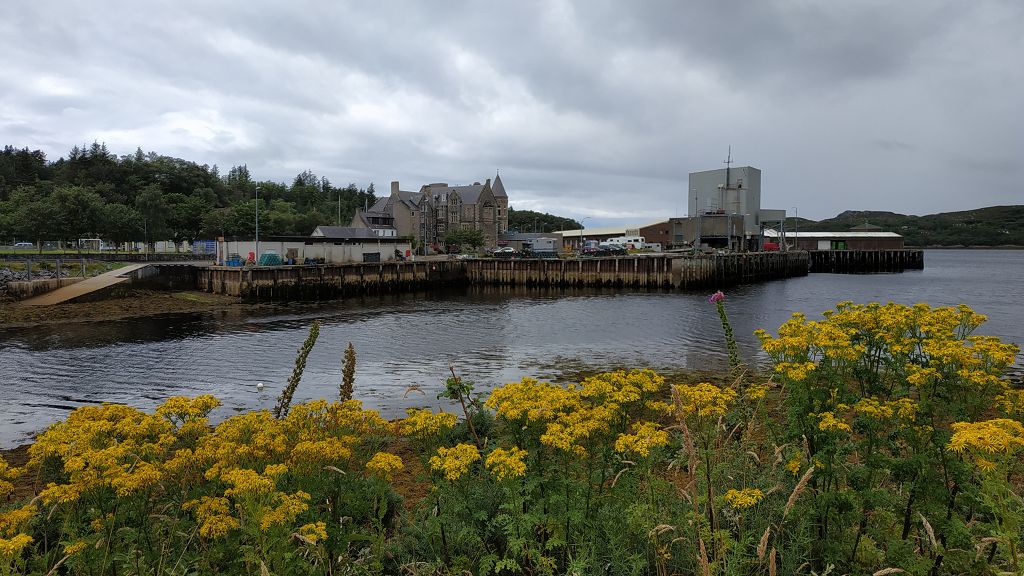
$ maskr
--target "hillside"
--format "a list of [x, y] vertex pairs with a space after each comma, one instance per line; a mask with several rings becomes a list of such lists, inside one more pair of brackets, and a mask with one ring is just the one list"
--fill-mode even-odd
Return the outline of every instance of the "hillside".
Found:
[[[845, 211], [833, 218], [817, 221], [800, 218], [799, 229], [810, 231], [844, 231], [866, 222], [903, 235], [908, 246], [1024, 246], [1024, 205], [1011, 206], [995, 206], [966, 211], [940, 213], [921, 216], [901, 214], [883, 211]], [[794, 223], [790, 218], [786, 225], [792, 230]]]

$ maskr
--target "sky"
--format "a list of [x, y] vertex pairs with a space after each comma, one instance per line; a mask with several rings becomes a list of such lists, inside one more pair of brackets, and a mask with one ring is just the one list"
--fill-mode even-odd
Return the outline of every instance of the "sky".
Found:
[[288, 182], [307, 168], [339, 185], [351, 182], [385, 191], [393, 179], [412, 191], [429, 182], [468, 184], [500, 173], [512, 206], [585, 219], [585, 226], [649, 222], [686, 213], [687, 173], [722, 167], [730, 145], [734, 164], [762, 169], [762, 205], [821, 220], [845, 210], [880, 210], [921, 214], [1024, 202], [1024, 3], [1018, 0], [790, 1], [563, 0], [469, 1], [132, 1], [5, 0], [0, 5], [0, 144], [42, 149], [54, 161], [76, 145], [104, 142], [117, 155], [143, 150], [219, 166], [221, 173], [245, 163], [255, 178]]

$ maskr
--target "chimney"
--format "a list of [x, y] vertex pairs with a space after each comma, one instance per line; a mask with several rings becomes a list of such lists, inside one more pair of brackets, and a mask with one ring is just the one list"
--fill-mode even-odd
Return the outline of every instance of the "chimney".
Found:
[[399, 182], [397, 181], [392, 181], [391, 184], [391, 194], [393, 195], [397, 195], [399, 191]]
[[491, 179], [489, 178], [487, 179], [486, 180], [486, 187], [490, 187], [491, 183]]

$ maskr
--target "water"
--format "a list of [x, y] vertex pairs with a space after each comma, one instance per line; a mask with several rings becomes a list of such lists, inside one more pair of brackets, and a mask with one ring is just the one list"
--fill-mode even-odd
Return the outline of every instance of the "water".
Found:
[[[482, 390], [529, 375], [545, 378], [571, 377], [583, 371], [648, 366], [657, 369], [720, 369], [726, 365], [719, 321], [705, 294], [579, 290], [519, 290], [479, 289], [455, 292], [386, 296], [320, 304], [292, 305], [263, 316], [219, 312], [0, 331], [0, 449], [22, 443], [75, 407], [97, 402], [119, 402], [150, 409], [171, 395], [216, 394], [225, 404], [214, 416], [221, 418], [239, 410], [272, 407], [293, 366], [295, 354], [315, 318], [323, 321], [319, 340], [310, 357], [295, 400], [336, 397], [344, 348], [351, 341], [357, 350], [356, 396], [388, 417], [401, 416], [407, 406], [443, 406], [437, 398], [451, 363]], [[1024, 251], [927, 251], [925, 270], [889, 275], [857, 276], [824, 274], [731, 289], [726, 303], [743, 358], [764, 361], [752, 332], [760, 327], [773, 331], [796, 310], [815, 316], [842, 300], [954, 305], [964, 302], [990, 318], [978, 332], [1024, 344]]]

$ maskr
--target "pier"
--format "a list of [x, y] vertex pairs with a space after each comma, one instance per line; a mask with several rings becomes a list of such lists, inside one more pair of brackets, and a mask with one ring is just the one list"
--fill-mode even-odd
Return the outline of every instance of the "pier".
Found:
[[809, 259], [806, 252], [685, 256], [675, 255], [651, 255], [563, 260], [543, 259], [501, 260], [496, 259], [286, 266], [245, 268], [214, 266], [197, 269], [197, 287], [208, 292], [236, 296], [248, 301], [273, 300], [322, 300], [369, 293], [401, 292], [443, 285], [467, 285], [594, 287], [626, 287], [648, 289], [709, 290], [745, 283], [758, 282], [807, 275]]
[[810, 273], [864, 274], [889, 273], [898, 273], [907, 270], [924, 270], [924, 257], [923, 250], [917, 249], [901, 249], [899, 250], [832, 250], [810, 251]]

